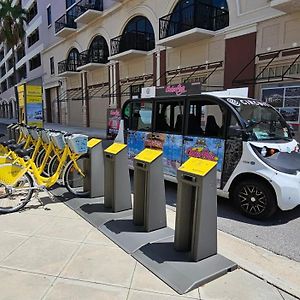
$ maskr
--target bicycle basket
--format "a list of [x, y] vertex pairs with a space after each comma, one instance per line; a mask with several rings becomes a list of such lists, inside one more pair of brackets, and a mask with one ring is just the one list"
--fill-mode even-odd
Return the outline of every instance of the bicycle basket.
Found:
[[51, 140], [50, 142], [50, 132], [49, 132], [46, 130], [42, 130], [42, 139], [44, 143], [49, 144], [50, 144]]
[[51, 138], [53, 142], [53, 143], [58, 149], [63, 150], [65, 147], [65, 141], [64, 137], [62, 133], [53, 133], [51, 134]]
[[28, 128], [29, 133], [33, 139], [37, 141], [39, 137], [39, 133], [36, 128], [32, 129], [34, 128], [30, 128], [29, 130]]
[[73, 134], [73, 135], [68, 137], [67, 139], [67, 143], [70, 148], [71, 151], [77, 154], [83, 154], [87, 153], [88, 150], [87, 145], [88, 140], [88, 136], [80, 134]]

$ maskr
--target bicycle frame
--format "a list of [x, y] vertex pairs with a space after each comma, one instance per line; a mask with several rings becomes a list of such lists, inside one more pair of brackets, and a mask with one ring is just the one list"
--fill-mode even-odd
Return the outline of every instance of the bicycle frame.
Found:
[[20, 158], [21, 166], [16, 164], [6, 164], [0, 165], [0, 182], [8, 186], [13, 187], [22, 177], [27, 172], [30, 174], [34, 181], [36, 186], [32, 189], [45, 188], [50, 188], [56, 183], [60, 176], [63, 171], [64, 165], [68, 158], [73, 162], [76, 169], [82, 176], [86, 176], [84, 174], [78, 165], [76, 161], [78, 160], [81, 155], [71, 152], [70, 148], [66, 145], [61, 157], [58, 167], [55, 173], [51, 177], [47, 177], [41, 176], [39, 170], [32, 159], [26, 161], [22, 158]]

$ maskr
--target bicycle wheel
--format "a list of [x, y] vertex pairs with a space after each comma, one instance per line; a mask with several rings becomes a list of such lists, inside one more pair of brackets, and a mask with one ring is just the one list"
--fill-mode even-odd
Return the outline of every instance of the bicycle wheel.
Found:
[[[76, 196], [83, 197], [84, 197], [88, 196], [90, 192], [85, 188], [84, 181], [84, 176], [78, 172], [78, 171], [74, 166], [74, 165], [73, 161], [69, 161], [66, 166], [65, 171], [64, 178], [65, 186], [68, 190], [70, 192]], [[88, 156], [81, 156], [77, 161], [77, 163], [79, 167], [83, 172], [83, 167], [86, 159], [88, 159]]]
[[10, 213], [15, 212], [19, 210], [25, 206], [30, 200], [32, 196], [33, 192], [33, 180], [29, 174], [25, 173], [17, 182], [12, 189], [7, 187], [6, 185], [0, 183], [0, 213]]
[[57, 156], [53, 156], [50, 160], [49, 164], [48, 162], [47, 170], [48, 176], [51, 177], [56, 171], [58, 167], [59, 163]]

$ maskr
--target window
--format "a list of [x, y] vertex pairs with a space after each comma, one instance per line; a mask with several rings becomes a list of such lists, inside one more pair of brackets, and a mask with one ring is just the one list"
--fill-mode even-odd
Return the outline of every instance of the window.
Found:
[[13, 57], [12, 56], [8, 59], [7, 64], [7, 68], [8, 72], [12, 67], [13, 69]]
[[37, 55], [33, 57], [33, 58], [29, 60], [29, 67], [30, 71], [37, 68], [41, 65], [41, 59], [40, 54]]
[[231, 112], [230, 115], [230, 120], [227, 137], [229, 138], [227, 139], [237, 139], [242, 138], [242, 129], [240, 124], [235, 115]]
[[25, 63], [17, 70], [18, 82], [20, 82], [22, 80], [27, 78], [27, 74], [26, 63]]
[[35, 1], [28, 10], [27, 13], [27, 23], [30, 23], [33, 18], [37, 15], [38, 11], [37, 6], [37, 2]]
[[25, 48], [23, 44], [17, 48], [17, 61], [20, 61], [25, 55]]
[[32, 32], [28, 37], [27, 40], [28, 38], [28, 48], [32, 46], [34, 44], [39, 40], [39, 30], [38, 28]]
[[6, 70], [5, 65], [4, 63], [1, 67], [0, 74], [1, 72], [1, 77], [2, 77], [6, 74]]
[[2, 93], [6, 91], [7, 89], [7, 83], [5, 79], [2, 83], [1, 81], [1, 91]]
[[141, 95], [142, 89], [144, 86], [144, 84], [140, 84], [136, 85], [131, 85], [130, 88], [130, 97], [133, 98], [139, 98]]
[[173, 100], [175, 101], [165, 101], [157, 102], [156, 108], [155, 121], [155, 131], [158, 132], [168, 132], [181, 134], [182, 133], [183, 125], [183, 101], [179, 101]]
[[51, 10], [51, 6], [48, 6], [47, 9], [47, 19], [48, 25], [49, 27], [52, 23], [52, 17]]
[[190, 101], [187, 117], [188, 126], [187, 127], [187, 134], [190, 135], [202, 136], [211, 137], [224, 137], [224, 126], [225, 120], [224, 115], [222, 109], [219, 105], [209, 101], [194, 101]]
[[15, 84], [15, 79], [14, 75], [12, 75], [8, 77], [8, 88], [10, 88], [14, 86]]
[[145, 131], [151, 131], [152, 125], [152, 109], [153, 105], [152, 102], [149, 102], [142, 101], [138, 102], [134, 102], [132, 105], [132, 117], [130, 127], [131, 130], [136, 130], [136, 131], [140, 130]]
[[55, 57], [51, 57], [50, 60], [50, 71], [51, 75], [55, 74], [54, 58]]
[[66, 7], [67, 9], [75, 3], [75, 0], [66, 0]]

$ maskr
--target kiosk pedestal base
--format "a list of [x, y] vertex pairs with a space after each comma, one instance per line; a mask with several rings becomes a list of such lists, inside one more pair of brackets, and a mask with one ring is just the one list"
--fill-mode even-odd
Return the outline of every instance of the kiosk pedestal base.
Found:
[[104, 197], [94, 198], [72, 198], [74, 197], [71, 193], [67, 192], [65, 188], [61, 187], [57, 187], [59, 188], [52, 189], [51, 193], [63, 202], [86, 220], [91, 224], [97, 228], [101, 227], [105, 223], [116, 219], [125, 218], [132, 215], [132, 210], [128, 210], [119, 212], [118, 213], [112, 212], [111, 208], [106, 208], [104, 205]]
[[173, 289], [180, 294], [184, 294], [227, 273], [236, 269], [237, 265], [228, 259], [218, 254], [206, 258], [197, 262], [191, 261], [189, 256], [190, 252], [179, 252], [174, 249], [174, 236], [160, 241], [145, 245], [134, 253], [132, 255], [133, 257], [167, 284]]
[[121, 248], [125, 251], [130, 254], [134, 252], [143, 246], [151, 242], [156, 242], [165, 239], [174, 235], [174, 231], [170, 228], [166, 227], [149, 232], [144, 232], [144, 226], [137, 226], [133, 224], [132, 215], [127, 218], [117, 219], [106, 223], [98, 229], [114, 242]]

